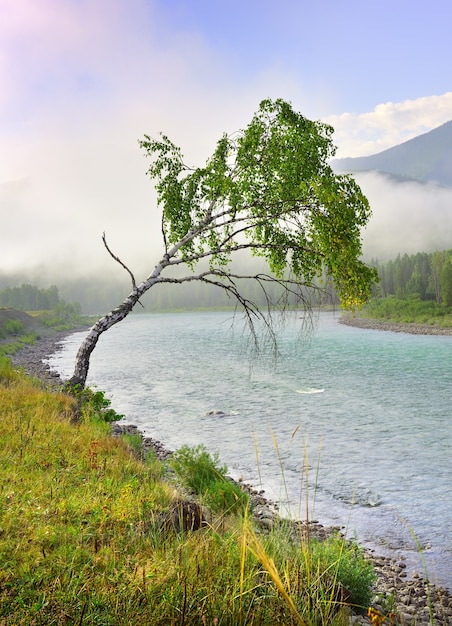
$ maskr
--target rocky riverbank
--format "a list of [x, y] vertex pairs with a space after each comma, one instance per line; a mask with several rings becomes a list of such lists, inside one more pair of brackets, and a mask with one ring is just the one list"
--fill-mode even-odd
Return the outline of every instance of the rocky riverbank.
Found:
[[[394, 558], [382, 557], [371, 551], [367, 551], [366, 556], [373, 562], [377, 576], [374, 607], [382, 615], [388, 615], [391, 611], [395, 616], [387, 619], [384, 624], [392, 624], [424, 626], [431, 624], [445, 626], [452, 623], [452, 597], [449, 590], [431, 585], [420, 576], [415, 574], [411, 577], [407, 574], [405, 563]], [[47, 364], [42, 361], [61, 348], [61, 342], [70, 333], [66, 331], [47, 335], [31, 346], [27, 346], [12, 357], [13, 365], [21, 367], [29, 374], [43, 380], [45, 384], [55, 388], [61, 386], [62, 382], [56, 372], [52, 372]], [[249, 492], [253, 501], [255, 521], [264, 532], [270, 530], [273, 526], [282, 522], [278, 515], [276, 505], [266, 500], [263, 493], [255, 491], [252, 487], [243, 485]], [[164, 461], [172, 454], [162, 443], [152, 439], [143, 437], [143, 447], [147, 449], [152, 448], [160, 460]], [[320, 539], [341, 529], [325, 527], [315, 521], [309, 523], [309, 534]], [[382, 624], [377, 617], [353, 615], [350, 623], [359, 625]], [[119, 436], [125, 432], [136, 434], [140, 431], [135, 426], [116, 424], [113, 427], [113, 434]], [[300, 536], [306, 530], [303, 522], [293, 522], [293, 532]], [[379, 329], [394, 330], [377, 325]], [[410, 332], [400, 329], [395, 332]], [[370, 325], [360, 327], [373, 328]], [[348, 323], [345, 317], [343, 323]]]
[[62, 382], [57, 372], [51, 370], [50, 366], [45, 361], [46, 358], [61, 349], [61, 344], [66, 337], [74, 332], [87, 329], [86, 327], [76, 328], [69, 331], [48, 331], [38, 340], [33, 344], [27, 345], [10, 357], [14, 366], [22, 368], [27, 375], [39, 378], [48, 385], [62, 386]]

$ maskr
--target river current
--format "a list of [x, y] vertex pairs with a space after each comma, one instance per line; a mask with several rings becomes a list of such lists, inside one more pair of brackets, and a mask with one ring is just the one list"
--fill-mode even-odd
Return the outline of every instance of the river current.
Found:
[[[300, 333], [302, 314], [294, 315], [283, 324], [277, 324], [279, 355], [264, 345], [260, 355], [250, 351], [249, 337], [240, 319], [225, 312], [203, 313], [142, 314], [130, 316], [102, 336], [92, 356], [88, 385], [105, 390], [114, 408], [147, 435], [159, 440], [169, 449], [202, 443], [212, 452], [218, 451], [230, 474], [265, 490], [265, 496], [280, 503], [281, 514], [305, 517], [307, 500], [310, 517], [324, 524], [342, 526], [363, 545], [375, 548], [376, 552], [406, 559], [408, 569], [423, 573], [426, 564], [430, 581], [452, 587], [452, 336], [423, 336], [355, 328], [340, 324], [338, 314], [320, 313], [313, 329]], [[72, 374], [75, 354], [85, 333], [75, 333], [64, 341], [63, 348], [49, 359], [50, 366], [66, 378]]]

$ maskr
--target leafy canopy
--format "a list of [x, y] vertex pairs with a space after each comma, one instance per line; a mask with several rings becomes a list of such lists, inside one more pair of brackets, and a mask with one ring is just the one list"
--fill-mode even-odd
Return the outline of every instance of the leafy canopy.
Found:
[[369, 297], [372, 283], [376, 280], [376, 271], [360, 261], [362, 249], [360, 231], [367, 223], [371, 213], [368, 202], [355, 181], [348, 175], [336, 175], [328, 163], [336, 151], [331, 139], [333, 128], [318, 121], [311, 121], [294, 111], [289, 103], [280, 99], [263, 101], [246, 129], [232, 136], [222, 135], [213, 154], [204, 167], [194, 169], [185, 165], [180, 149], [162, 134], [157, 140], [147, 136], [139, 143], [151, 160], [148, 173], [156, 183], [159, 204], [162, 208], [162, 225], [167, 257], [171, 257], [171, 264], [186, 263], [193, 266], [201, 259], [208, 258], [211, 270], [223, 276], [233, 253], [246, 248], [266, 259], [273, 274], [279, 279], [288, 278], [309, 286], [324, 269], [332, 277], [343, 305], [349, 308], [362, 305]]
[[[138, 285], [131, 270], [110, 250], [104, 234], [103, 241], [108, 253], [130, 274], [133, 290], [123, 303], [98, 320], [80, 346], [70, 384], [84, 387], [89, 369], [90, 357], [101, 334], [126, 317], [144, 294], [158, 283], [181, 283], [198, 280], [223, 289], [241, 305], [255, 341], [254, 318], [262, 320], [274, 340], [270, 311], [275, 304], [286, 306], [291, 295], [308, 307], [305, 287], [319, 288], [314, 279], [326, 272], [333, 280], [343, 306], [350, 309], [360, 306], [369, 298], [372, 284], [377, 278], [376, 270], [368, 267], [360, 259], [362, 249], [360, 231], [370, 217], [370, 205], [351, 176], [335, 175], [328, 163], [335, 151], [331, 139], [332, 127], [306, 119], [283, 100], [264, 100], [246, 129], [232, 136], [222, 135], [213, 154], [204, 167], [194, 169], [185, 165], [180, 149], [162, 134], [158, 140], [147, 136], [139, 143], [151, 160], [148, 173], [155, 182], [159, 204], [162, 208], [162, 230], [165, 252], [149, 276]], [[261, 273], [250, 276], [234, 272], [227, 266], [234, 254], [244, 249], [265, 258], [272, 274]], [[270, 315], [266, 316], [255, 302], [249, 300], [239, 286], [250, 279], [262, 289]], [[202, 260], [208, 261], [210, 267], [182, 277], [166, 271], [185, 265], [192, 269]], [[269, 287], [274, 283], [278, 284], [283, 295], [274, 298]]]

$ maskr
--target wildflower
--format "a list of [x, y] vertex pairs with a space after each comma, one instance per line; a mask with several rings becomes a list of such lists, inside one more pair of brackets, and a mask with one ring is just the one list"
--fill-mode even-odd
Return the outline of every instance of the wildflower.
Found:
[[389, 616], [390, 624], [391, 625], [395, 624], [394, 623], [395, 614], [391, 611], [387, 616], [383, 616], [380, 612], [373, 608], [369, 606], [368, 612], [368, 616], [371, 620], [372, 625], [377, 626], [381, 626], [386, 620]]

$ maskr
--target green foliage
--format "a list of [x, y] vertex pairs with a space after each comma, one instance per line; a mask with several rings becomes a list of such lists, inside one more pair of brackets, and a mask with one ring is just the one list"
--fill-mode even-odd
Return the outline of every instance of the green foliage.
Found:
[[81, 387], [79, 384], [74, 387], [71, 387], [71, 393], [74, 394], [78, 401], [82, 414], [88, 418], [96, 418], [107, 423], [118, 421], [125, 416], [122, 414], [118, 414], [111, 406], [111, 401], [105, 396], [105, 392], [98, 390], [95, 391], [88, 387]]
[[23, 331], [23, 326], [21, 322], [17, 320], [12, 319], [8, 319], [0, 323], [0, 340], [11, 336], [15, 336], [20, 335]]
[[4, 385], [6, 386], [20, 378], [21, 375], [13, 366], [10, 358], [0, 352], [0, 384]]
[[18, 319], [14, 319], [14, 317], [10, 317], [11, 313], [9, 310], [4, 310], [0, 309], [0, 355], [11, 355], [20, 350], [24, 347], [24, 345], [32, 344], [40, 337], [34, 332], [26, 332], [26, 329], [23, 323]]
[[53, 310], [47, 311], [41, 311], [39, 314], [39, 321], [46, 326], [58, 330], [64, 330], [71, 329], [76, 323], [81, 321], [81, 306], [77, 303], [66, 303], [63, 301], [58, 304]]
[[443, 304], [448, 307], [452, 307], [452, 253], [445, 262], [442, 269], [441, 276], [441, 293]]
[[6, 320], [3, 325], [3, 328], [6, 333], [7, 334], [16, 335], [20, 334], [23, 330], [23, 325], [19, 320], [15, 320], [11, 319], [12, 320]]
[[204, 502], [214, 511], [225, 511], [230, 512], [244, 509], [248, 505], [249, 499], [247, 494], [241, 490], [239, 486], [232, 482], [226, 477], [227, 467], [219, 464], [219, 456], [216, 452], [212, 457], [203, 444], [192, 447], [184, 445], [174, 453], [170, 463], [184, 487], [194, 494], [201, 496]]
[[291, 275], [297, 283], [309, 285], [325, 269], [333, 279], [344, 306], [351, 308], [361, 305], [369, 297], [371, 285], [376, 279], [376, 272], [360, 261], [361, 249], [360, 229], [366, 225], [370, 215], [370, 208], [359, 187], [351, 177], [335, 175], [328, 163], [335, 151], [331, 138], [333, 129], [325, 124], [311, 121], [294, 111], [290, 104], [282, 100], [264, 100], [245, 131], [233, 136], [224, 136], [218, 141], [215, 152], [203, 168], [191, 169], [184, 164], [181, 150], [162, 134], [157, 141], [146, 135], [140, 144], [152, 161], [148, 173], [155, 182], [159, 202], [163, 210], [163, 225], [167, 258], [179, 258], [192, 267], [201, 259], [208, 258], [211, 272], [216, 276], [224, 276], [224, 269], [234, 252], [245, 249], [265, 258], [277, 279]]
[[16, 309], [22, 311], [42, 312], [40, 316], [40, 321], [47, 326], [56, 327], [63, 330], [68, 327], [68, 322], [72, 322], [80, 317], [81, 313], [81, 306], [77, 303], [67, 303], [59, 297], [58, 288], [54, 285], [47, 289], [41, 289], [36, 286], [28, 284], [23, 284], [19, 287], [10, 287], [0, 290], [0, 306]]
[[363, 551], [357, 544], [349, 542], [339, 535], [323, 541], [312, 541], [310, 547], [312, 561], [317, 563], [319, 571], [326, 572], [341, 584], [348, 594], [350, 603], [356, 606], [364, 608], [370, 606], [376, 576], [371, 561], [365, 558]]
[[212, 482], [216, 482], [219, 478], [223, 478], [228, 469], [225, 465], [219, 466], [219, 453], [215, 453], [212, 457], [203, 444], [192, 447], [184, 445], [174, 453], [171, 464], [186, 488], [196, 494], [202, 494], [208, 489]]
[[432, 253], [419, 253], [410, 256], [406, 254], [381, 265], [376, 263], [381, 278], [380, 289], [375, 298], [368, 303], [363, 312], [366, 316], [396, 322], [425, 324], [447, 328], [452, 326], [452, 250], [445, 250]]

